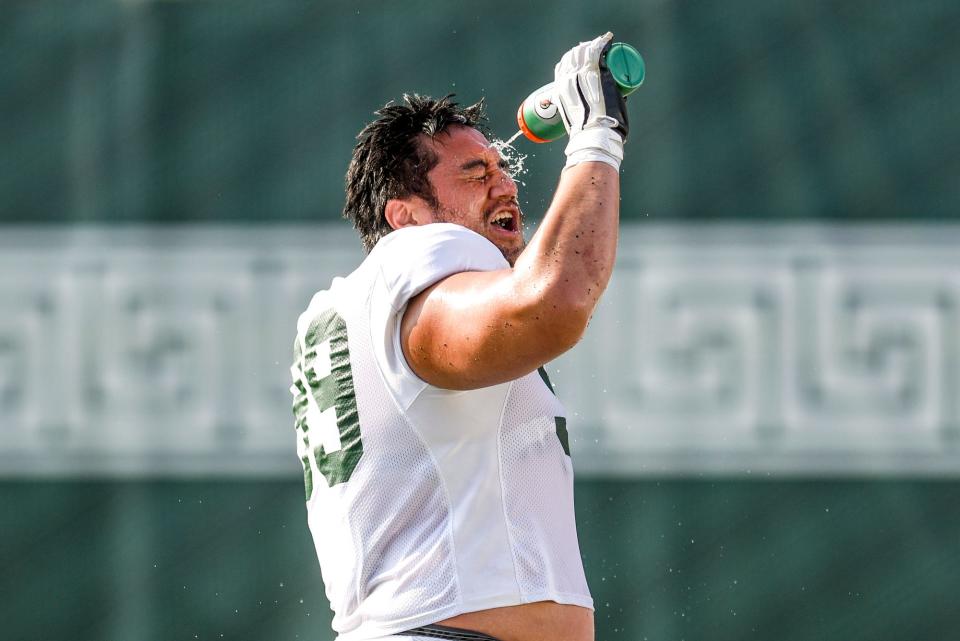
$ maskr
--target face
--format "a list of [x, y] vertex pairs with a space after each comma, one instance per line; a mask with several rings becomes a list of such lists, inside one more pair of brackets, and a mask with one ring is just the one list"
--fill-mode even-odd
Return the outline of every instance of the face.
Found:
[[438, 156], [438, 164], [427, 174], [439, 202], [439, 210], [426, 212], [430, 222], [448, 222], [461, 225], [485, 237], [498, 247], [512, 266], [525, 246], [522, 229], [522, 214], [518, 205], [516, 183], [507, 172], [507, 162], [482, 134], [473, 128], [454, 125], [432, 140], [426, 137], [423, 142]]

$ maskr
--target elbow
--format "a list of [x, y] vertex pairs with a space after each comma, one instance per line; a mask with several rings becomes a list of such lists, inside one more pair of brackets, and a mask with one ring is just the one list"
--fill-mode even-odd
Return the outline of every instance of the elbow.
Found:
[[582, 339], [595, 308], [598, 299], [583, 295], [579, 292], [571, 291], [571, 288], [557, 287], [549, 290], [540, 298], [537, 315], [541, 318], [549, 319], [545, 327], [552, 339], [558, 355], [571, 349]]
[[560, 329], [562, 335], [566, 344], [565, 351], [576, 345], [582, 338], [587, 328], [595, 308], [595, 301], [592, 302], [581, 299], [567, 301], [562, 316], [564, 320]]

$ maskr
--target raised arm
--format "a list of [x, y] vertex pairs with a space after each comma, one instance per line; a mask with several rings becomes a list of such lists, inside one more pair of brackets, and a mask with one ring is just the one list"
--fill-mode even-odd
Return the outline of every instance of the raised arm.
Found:
[[530, 372], [576, 345], [610, 277], [616, 250], [618, 222], [619, 178], [615, 169], [603, 163], [589, 162], [564, 170], [554, 200], [539, 229], [512, 269], [490, 272], [466, 272], [450, 276], [412, 299], [403, 317], [401, 328], [402, 343], [408, 363], [421, 378], [435, 386], [450, 389], [473, 389], [512, 380]]
[[[611, 274], [615, 258], [619, 219], [619, 166], [626, 123], [622, 100], [613, 105], [609, 95], [604, 103], [603, 74], [598, 65], [601, 49], [609, 40], [609, 35], [570, 50], [556, 67], [556, 96], [572, 139], [567, 148], [568, 159], [553, 200], [535, 236], [510, 269], [490, 272], [464, 272], [448, 277], [410, 300], [401, 323], [401, 342], [407, 362], [422, 379], [438, 387], [457, 390], [479, 388], [512, 380], [528, 373], [571, 348], [580, 339]], [[491, 191], [499, 188], [497, 183], [510, 177], [492, 176]]]

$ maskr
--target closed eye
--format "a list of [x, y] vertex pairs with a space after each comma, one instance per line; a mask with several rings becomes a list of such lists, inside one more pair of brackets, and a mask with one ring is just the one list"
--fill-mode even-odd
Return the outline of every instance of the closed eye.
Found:
[[[483, 182], [492, 177], [496, 176], [499, 170], [508, 175], [512, 176], [511, 167], [509, 161], [502, 157], [497, 163], [497, 170], [490, 169], [482, 174], [474, 176], [467, 176], [467, 181], [478, 182]], [[482, 160], [475, 160], [464, 164], [461, 168], [465, 170], [470, 169], [477, 169], [482, 168], [486, 170], [489, 166]]]
[[[505, 160], [498, 161], [498, 168], [505, 173], [510, 174], [510, 167], [509, 163]], [[483, 175], [473, 178], [473, 180], [481, 181], [491, 177], [495, 176], [497, 172], [490, 172]]]

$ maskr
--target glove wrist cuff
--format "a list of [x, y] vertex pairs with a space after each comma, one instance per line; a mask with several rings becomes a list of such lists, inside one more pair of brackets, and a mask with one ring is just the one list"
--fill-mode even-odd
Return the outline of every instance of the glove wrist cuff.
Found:
[[619, 170], [620, 165], [623, 158], [623, 139], [615, 130], [605, 127], [596, 127], [575, 132], [571, 135], [565, 150], [567, 157], [566, 168], [587, 161], [597, 161], [604, 162]]
[[574, 153], [567, 157], [564, 169], [571, 167], [584, 162], [602, 162], [611, 166], [619, 172], [621, 160], [601, 150], [589, 149], [585, 149]]

